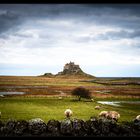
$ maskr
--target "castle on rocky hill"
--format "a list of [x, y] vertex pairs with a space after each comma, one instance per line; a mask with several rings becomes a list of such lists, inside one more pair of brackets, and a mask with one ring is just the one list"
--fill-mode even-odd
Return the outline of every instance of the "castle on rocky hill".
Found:
[[70, 61], [70, 63], [66, 63], [63, 68], [63, 71], [59, 72], [57, 73], [59, 74], [53, 75], [50, 73], [45, 73], [44, 76], [52, 77], [55, 76], [64, 76], [66, 75], [69, 76], [67, 75], [71, 76], [72, 75], [77, 76], [75, 75], [79, 76], [94, 77], [91, 75], [87, 74], [84, 72], [82, 70], [79, 65], [77, 65], [73, 62]]
[[80, 65], [75, 65], [74, 62], [70, 62], [70, 63], [65, 64], [63, 71], [65, 73], [77, 73], [82, 71], [80, 67], [78, 66]]
[[63, 69], [63, 71], [58, 73], [58, 75], [62, 75], [63, 73], [63, 75], [68, 74], [80, 74], [82, 71], [80, 67], [78, 66], [80, 65], [75, 65], [74, 62], [69, 62], [71, 63], [66, 63]]

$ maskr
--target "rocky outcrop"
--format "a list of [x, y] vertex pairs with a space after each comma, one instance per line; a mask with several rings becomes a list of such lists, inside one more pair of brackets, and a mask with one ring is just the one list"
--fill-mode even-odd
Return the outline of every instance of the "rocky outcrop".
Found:
[[80, 65], [75, 65], [74, 62], [72, 62], [65, 64], [65, 65], [62, 72], [57, 73], [60, 74], [78, 74], [83, 73], [83, 72], [79, 66]]
[[57, 77], [61, 77], [70, 76], [68, 77], [73, 76], [75, 76], [73, 77], [78, 76], [81, 78], [82, 77], [94, 78], [95, 77], [84, 72], [83, 71], [80, 67], [80, 66], [75, 64], [74, 62], [69, 62], [71, 63], [66, 63], [64, 67], [63, 66], [63, 71], [59, 72], [58, 73], [53, 75], [52, 73], [45, 73], [44, 75], [40, 75], [42, 76], [51, 77], [49, 78]]
[[52, 77], [55, 76], [51, 73], [46, 73], [42, 76]]
[[90, 117], [92, 118], [86, 121], [78, 119], [66, 119], [61, 121], [55, 120], [49, 120], [48, 123], [46, 123], [42, 120], [38, 118], [27, 121], [21, 120], [23, 121], [10, 120], [4, 123], [5, 122], [0, 121], [0, 136], [6, 136], [4, 137], [11, 136], [58, 136], [109, 136], [107, 137], [113, 136], [117, 137], [118, 136], [127, 136], [125, 137], [132, 136], [136, 136], [136, 137], [140, 136], [140, 121], [136, 120], [135, 120], [131, 122], [123, 122], [120, 124], [119, 124], [115, 121], [104, 118]]
[[88, 74], [82, 71], [82, 70], [79, 65], [74, 64], [74, 62], [72, 62], [65, 64], [65, 65], [62, 72], [60, 72], [57, 74], [55, 75], [58, 76], [66, 76], [64, 75], [71, 76], [81, 76], [92, 77], [93, 79], [94, 76]]

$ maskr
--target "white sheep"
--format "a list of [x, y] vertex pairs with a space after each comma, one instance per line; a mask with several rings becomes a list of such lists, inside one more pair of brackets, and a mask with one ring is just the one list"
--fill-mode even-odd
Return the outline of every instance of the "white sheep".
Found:
[[63, 100], [62, 99], [61, 95], [60, 97], [58, 97], [59, 100]]
[[69, 117], [72, 116], [73, 113], [71, 109], [66, 109], [64, 113], [67, 118], [71, 118]]
[[97, 110], [101, 109], [101, 106], [95, 106], [96, 111]]
[[104, 117], [109, 119], [113, 119], [117, 121], [120, 117], [120, 114], [118, 112], [114, 111], [101, 111], [99, 115], [100, 117]]
[[4, 95], [0, 95], [0, 97], [2, 97], [3, 99]]
[[137, 117], [136, 115], [136, 120], [140, 121], [140, 115], [138, 115]]
[[106, 113], [106, 118], [113, 119], [117, 121], [120, 117], [120, 114], [118, 112], [114, 111], [108, 111], [107, 115]]
[[99, 113], [99, 117], [106, 117], [106, 116], [108, 112], [109, 111], [102, 111]]

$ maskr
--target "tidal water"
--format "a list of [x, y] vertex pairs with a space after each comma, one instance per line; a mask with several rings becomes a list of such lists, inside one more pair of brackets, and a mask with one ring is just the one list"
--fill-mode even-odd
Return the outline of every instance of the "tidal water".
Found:
[[19, 95], [24, 94], [26, 93], [24, 92], [0, 92], [0, 95], [10, 95], [21, 94]]
[[98, 103], [103, 104], [115, 106], [121, 106], [121, 103], [133, 104], [137, 104], [140, 105], [140, 101], [97, 101]]

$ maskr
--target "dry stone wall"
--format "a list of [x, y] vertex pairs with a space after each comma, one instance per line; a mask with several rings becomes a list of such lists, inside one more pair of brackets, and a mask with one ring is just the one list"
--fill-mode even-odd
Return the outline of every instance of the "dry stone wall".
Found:
[[109, 136], [107, 137], [113, 136], [117, 137], [118, 136], [127, 136], [125, 137], [132, 136], [140, 136], [140, 121], [136, 120], [135, 120], [131, 122], [125, 122], [121, 124], [119, 124], [115, 121], [107, 119], [92, 117], [93, 118], [86, 121], [78, 119], [65, 119], [61, 121], [55, 120], [50, 120], [46, 123], [41, 119], [40, 118], [32, 119], [28, 121], [23, 120], [17, 121], [19, 120], [10, 120], [4, 123], [5, 122], [0, 121], [0, 137], [14, 136], [18, 137], [17, 136], [21, 137], [24, 136], [43, 136], [47, 137], [59, 136], [81, 136], [85, 137], [90, 136]]

